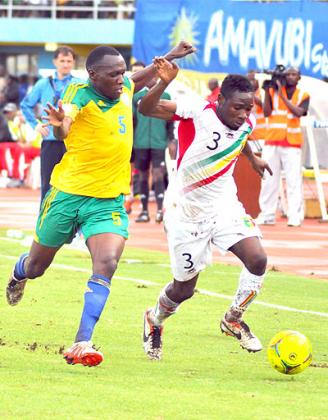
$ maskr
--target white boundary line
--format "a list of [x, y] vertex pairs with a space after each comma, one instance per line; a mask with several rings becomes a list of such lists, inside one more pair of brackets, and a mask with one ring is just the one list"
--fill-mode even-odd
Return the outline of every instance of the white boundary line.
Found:
[[[53, 268], [71, 271], [76, 271], [91, 274], [91, 270], [83, 268], [71, 266], [63, 264], [58, 264], [54, 263], [48, 268]], [[141, 284], [148, 285], [156, 286], [160, 286], [160, 284], [154, 282], [141, 279], [126, 277], [117, 276], [113, 276], [114, 279], [129, 281]], [[1, 254], [0, 253], [0, 258], [4, 258], [13, 260], [17, 260], [17, 257], [9, 256]]]
[[[308, 314], [323, 317], [328, 317], [328, 313], [306, 310], [298, 309], [281, 305], [272, 304], [260, 301], [255, 301], [252, 303], [266, 307], [271, 308], [292, 312]], [[141, 284], [152, 286], [157, 286], [162, 287], [162, 285], [158, 283], [141, 279], [119, 276], [114, 275], [113, 278], [118, 280], [129, 281]], [[77, 271], [91, 274], [91, 270], [83, 268], [76, 267], [68, 265], [54, 263], [49, 268], [53, 268], [71, 271]], [[202, 289], [197, 289], [198, 293], [207, 296], [214, 297], [231, 301], [233, 298], [233, 296], [226, 295], [213, 292]], [[17, 260], [17, 257], [0, 254], [0, 258], [4, 258], [12, 260]]]

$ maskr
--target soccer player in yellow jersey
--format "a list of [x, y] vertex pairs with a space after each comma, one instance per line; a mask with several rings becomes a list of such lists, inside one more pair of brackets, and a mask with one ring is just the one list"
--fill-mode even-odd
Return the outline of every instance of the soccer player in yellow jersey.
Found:
[[[132, 94], [141, 89], [156, 73], [153, 64], [134, 74], [129, 79], [125, 76], [126, 64], [120, 53], [114, 48], [107, 46], [100, 46], [91, 51], [85, 63], [89, 76], [88, 83], [73, 83], [68, 86], [57, 108], [48, 103], [46, 125], [53, 125], [56, 138], [64, 140], [67, 151], [60, 163], [55, 166], [51, 179], [51, 188], [43, 200], [36, 228], [34, 240], [29, 253], [21, 255], [15, 266], [7, 286], [7, 300], [10, 305], [16, 305], [22, 298], [27, 280], [41, 276], [50, 265], [55, 255], [62, 245], [71, 242], [78, 228], [82, 231], [92, 259], [92, 272], [84, 298], [84, 306], [80, 324], [74, 343], [64, 354], [67, 363], [94, 366], [102, 362], [104, 356], [92, 346], [91, 338], [94, 328], [102, 312], [110, 291], [111, 280], [116, 269], [128, 235], [128, 219], [124, 206], [124, 194], [129, 194], [130, 174], [130, 158], [132, 147]], [[169, 61], [182, 57], [194, 52], [194, 48], [188, 43], [182, 41], [179, 45], [171, 50], [166, 56]]]

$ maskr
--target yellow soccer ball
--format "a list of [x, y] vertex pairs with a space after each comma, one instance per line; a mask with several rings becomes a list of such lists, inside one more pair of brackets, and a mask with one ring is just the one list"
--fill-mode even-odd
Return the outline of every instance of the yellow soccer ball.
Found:
[[299, 373], [309, 366], [312, 360], [312, 345], [306, 336], [296, 331], [289, 330], [285, 330], [276, 334], [270, 341], [267, 351], [269, 361], [273, 368], [279, 372], [284, 374], [291, 375]]

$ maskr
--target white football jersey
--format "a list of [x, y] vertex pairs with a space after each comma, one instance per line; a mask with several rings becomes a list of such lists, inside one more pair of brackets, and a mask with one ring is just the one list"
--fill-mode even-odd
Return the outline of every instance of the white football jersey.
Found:
[[252, 114], [238, 130], [232, 130], [222, 123], [216, 113], [216, 104], [211, 104], [204, 100], [192, 101], [178, 100], [175, 120], [179, 121], [178, 134], [178, 146], [175, 175], [170, 181], [165, 200], [165, 209], [175, 208], [180, 218], [191, 221], [202, 221], [212, 214], [228, 214], [240, 208], [241, 204], [237, 198], [237, 189], [232, 175], [237, 160], [246, 142], [249, 135], [255, 127], [255, 118]]

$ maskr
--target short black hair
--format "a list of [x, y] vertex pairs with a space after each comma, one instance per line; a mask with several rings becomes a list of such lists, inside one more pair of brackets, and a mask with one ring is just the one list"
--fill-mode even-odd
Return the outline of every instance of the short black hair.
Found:
[[110, 46], [98, 46], [89, 53], [86, 60], [86, 70], [90, 69], [102, 61], [103, 57], [107, 55], [117, 56], [121, 55], [119, 51], [114, 48]]
[[59, 54], [61, 54], [65, 56], [72, 55], [72, 56], [74, 60], [76, 59], [76, 55], [74, 51], [71, 47], [67, 46], [64, 45], [57, 48], [54, 53], [54, 59], [58, 58]]
[[223, 81], [221, 87], [221, 93], [225, 98], [229, 98], [230, 97], [236, 92], [244, 92], [246, 93], [255, 91], [250, 81], [244, 76], [237, 74], [229, 74]]

